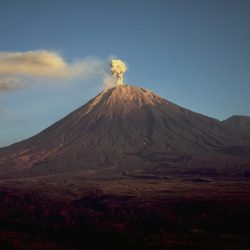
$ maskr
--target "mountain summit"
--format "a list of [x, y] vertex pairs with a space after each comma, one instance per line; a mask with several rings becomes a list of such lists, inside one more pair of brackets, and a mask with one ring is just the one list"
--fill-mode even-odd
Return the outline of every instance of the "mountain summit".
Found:
[[209, 172], [227, 171], [233, 167], [236, 172], [244, 166], [248, 166], [250, 138], [237, 133], [237, 131], [224, 123], [181, 107], [162, 98], [147, 89], [126, 85], [121, 85], [102, 92], [83, 106], [79, 108], [37, 135], [26, 140], [0, 150], [0, 171], [3, 175], [15, 173], [21, 174], [31, 172], [35, 175], [79, 171], [96, 168], [115, 167], [125, 171], [139, 169], [150, 169], [167, 173], [193, 171], [200, 173]]

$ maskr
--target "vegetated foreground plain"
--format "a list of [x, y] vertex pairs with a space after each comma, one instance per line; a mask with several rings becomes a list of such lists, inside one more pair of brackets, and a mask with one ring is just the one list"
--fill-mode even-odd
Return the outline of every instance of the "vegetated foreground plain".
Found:
[[229, 178], [225, 179], [218, 176], [171, 176], [139, 175], [130, 176], [125, 173], [117, 175], [112, 169], [96, 170], [78, 173], [18, 179], [0, 180], [0, 249], [33, 250], [41, 249], [46, 250], [111, 249], [250, 249], [250, 182], [248, 178], [237, 179]]

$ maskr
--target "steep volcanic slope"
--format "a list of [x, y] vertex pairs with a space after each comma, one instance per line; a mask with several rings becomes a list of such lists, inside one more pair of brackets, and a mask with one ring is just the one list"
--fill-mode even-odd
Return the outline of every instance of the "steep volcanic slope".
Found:
[[[30, 169], [36, 174], [61, 172], [79, 170], [107, 166], [131, 167], [136, 166], [159, 166], [163, 167], [200, 165], [200, 161], [208, 162], [213, 159], [218, 162], [225, 157], [225, 162], [233, 162], [229, 156], [231, 147], [245, 148], [249, 145], [249, 141], [221, 122], [217, 120], [196, 113], [178, 106], [161, 98], [150, 91], [142, 88], [125, 85], [103, 91], [96, 97], [81, 107], [39, 134], [29, 139], [0, 150], [0, 172], [4, 173]], [[246, 156], [241, 154], [232, 156], [237, 163], [245, 163]]]
[[235, 130], [237, 130], [238, 133], [241, 133], [250, 140], [250, 116], [247, 116], [235, 115], [223, 121], [224, 124]]

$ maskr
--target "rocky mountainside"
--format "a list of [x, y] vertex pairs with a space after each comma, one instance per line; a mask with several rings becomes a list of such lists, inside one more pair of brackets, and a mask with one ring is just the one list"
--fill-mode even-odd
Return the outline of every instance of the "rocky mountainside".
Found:
[[228, 126], [232, 129], [237, 130], [238, 133], [241, 133], [250, 140], [250, 116], [245, 116], [235, 115], [223, 121], [224, 124]]
[[79, 171], [96, 168], [114, 167], [125, 171], [143, 168], [152, 169], [149, 171], [182, 172], [196, 173], [226, 171], [233, 169], [238, 173], [249, 166], [250, 141], [248, 137], [234, 129], [225, 122], [221, 122], [181, 107], [162, 98], [148, 90], [138, 87], [122, 85], [104, 91], [84, 105], [32, 138], [9, 146], [0, 150], [0, 171], [2, 175], [30, 173], [34, 175]]

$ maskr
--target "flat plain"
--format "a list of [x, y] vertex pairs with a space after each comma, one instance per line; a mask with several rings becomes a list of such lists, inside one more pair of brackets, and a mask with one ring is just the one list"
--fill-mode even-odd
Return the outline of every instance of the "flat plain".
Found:
[[154, 175], [136, 175], [132, 176], [125, 173], [119, 173], [112, 168], [103, 170], [93, 170], [77, 173], [14, 179], [0, 180], [0, 249], [7, 249], [28, 250], [41, 249], [70, 249], [74, 250], [81, 249], [249, 249], [250, 245], [250, 181], [246, 178], [223, 178], [219, 176], [170, 176], [158, 177]]

